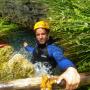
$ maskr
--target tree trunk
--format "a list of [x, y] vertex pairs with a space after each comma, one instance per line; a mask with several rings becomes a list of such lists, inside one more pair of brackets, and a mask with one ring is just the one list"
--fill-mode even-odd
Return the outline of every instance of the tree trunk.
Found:
[[[40, 86], [42, 78], [43, 77], [30, 77], [32, 78], [21, 79], [15, 80], [5, 83], [1, 83], [0, 86], [0, 90], [40, 90]], [[81, 80], [80, 85], [81, 86], [85, 85], [89, 85], [90, 83], [90, 73], [80, 73]], [[59, 77], [57, 76], [52, 76], [54, 77], [50, 77], [50, 79], [56, 79]], [[66, 84], [64, 83], [63, 83], [64, 85]]]

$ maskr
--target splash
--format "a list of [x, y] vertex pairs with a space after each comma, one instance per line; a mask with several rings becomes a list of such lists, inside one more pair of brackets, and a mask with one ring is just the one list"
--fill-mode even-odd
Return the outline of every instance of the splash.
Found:
[[[47, 62], [41, 63], [43, 62], [36, 62], [33, 64], [35, 71], [35, 76], [40, 76], [44, 74], [51, 74], [52, 72], [51, 71], [51, 67]], [[23, 48], [22, 48], [18, 51], [14, 52], [11, 58], [15, 57], [16, 58], [18, 57], [16, 56], [18, 53], [19, 59], [20, 57], [25, 58], [31, 63], [32, 63], [31, 59], [32, 61], [32, 53], [28, 52]], [[12, 60], [11, 62], [13, 62]]]
[[35, 75], [38, 76], [42, 76], [44, 74], [51, 74], [53, 72], [50, 71], [51, 67], [52, 66], [48, 65], [46, 66], [44, 63], [38, 62], [37, 61], [34, 65], [35, 71], [36, 71]]

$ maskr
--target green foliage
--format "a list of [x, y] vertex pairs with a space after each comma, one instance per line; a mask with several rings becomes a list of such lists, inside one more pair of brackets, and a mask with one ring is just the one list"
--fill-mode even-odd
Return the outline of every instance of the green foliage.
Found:
[[8, 22], [9, 21], [5, 21], [5, 20], [0, 18], [0, 42], [4, 42], [3, 41], [5, 42], [9, 40], [7, 40], [9, 35], [10, 35], [10, 31], [11, 32], [18, 29], [18, 26], [16, 24]]
[[41, 17], [45, 17], [46, 7], [45, 9], [44, 5], [41, 4], [35, 0], [0, 0], [0, 16], [6, 20], [16, 23], [22, 26], [23, 27], [25, 27], [32, 28], [35, 21], [36, 21]]
[[9, 23], [9, 22], [2, 19], [0, 19], [0, 33], [3, 33], [4, 34], [10, 30], [16, 29], [17, 27], [17, 25], [12, 23]]

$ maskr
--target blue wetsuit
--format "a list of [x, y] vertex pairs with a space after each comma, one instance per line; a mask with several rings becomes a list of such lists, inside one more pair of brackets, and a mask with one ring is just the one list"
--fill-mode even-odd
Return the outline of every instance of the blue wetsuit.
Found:
[[[37, 52], [41, 50], [42, 50], [42, 52], [38, 54], [37, 53], [34, 54], [37, 55], [35, 54], [40, 55], [43, 57], [46, 55], [42, 55], [45, 50], [46, 52], [46, 48], [47, 50], [48, 57], [54, 58], [53, 59], [55, 62], [52, 63], [54, 64], [50, 63], [53, 65], [57, 64], [60, 69], [61, 70], [65, 70], [69, 67], [75, 67], [75, 65], [68, 59], [63, 55], [63, 53], [62, 49], [57, 46], [53, 44], [44, 44], [46, 45], [43, 45], [39, 46], [41, 45], [36, 45], [36, 47], [34, 48], [30, 46], [26, 46], [25, 48], [27, 51], [32, 53], [33, 54], [35, 53], [33, 52]], [[51, 59], [49, 59], [47, 60], [50, 62], [53, 62], [49, 60]], [[40, 48], [40, 50], [37, 49]]]

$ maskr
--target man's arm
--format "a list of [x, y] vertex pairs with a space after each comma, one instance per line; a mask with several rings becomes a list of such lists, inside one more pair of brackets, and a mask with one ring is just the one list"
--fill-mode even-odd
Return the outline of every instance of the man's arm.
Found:
[[32, 53], [34, 49], [34, 48], [28, 45], [27, 42], [24, 42], [23, 45], [26, 51], [27, 51]]
[[73, 90], [77, 88], [80, 82], [80, 77], [79, 73], [78, 73], [76, 68], [75, 67], [75, 66], [69, 59], [65, 58], [61, 49], [55, 46], [51, 46], [53, 47], [49, 48], [49, 52], [51, 53], [49, 53], [52, 57], [53, 55], [53, 57], [56, 61], [58, 65], [60, 68], [60, 69], [64, 70], [64, 71], [57, 81], [57, 83], [61, 83], [59, 82], [64, 79], [66, 82], [66, 90]]
[[66, 82], [66, 90], [72, 90], [76, 89], [79, 85], [80, 81], [80, 76], [77, 70], [78, 69], [76, 69], [73, 67], [69, 67], [64, 71], [65, 72], [61, 74], [57, 81], [58, 85], [61, 81], [62, 80], [64, 79]]
[[63, 52], [60, 48], [54, 45], [52, 45], [48, 47], [48, 50], [49, 56], [54, 58], [57, 63], [57, 64], [62, 71], [64, 71], [69, 67], [74, 67], [76, 66], [72, 63], [74, 62], [72, 62], [68, 59], [65, 57], [64, 58]]

